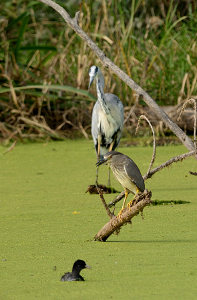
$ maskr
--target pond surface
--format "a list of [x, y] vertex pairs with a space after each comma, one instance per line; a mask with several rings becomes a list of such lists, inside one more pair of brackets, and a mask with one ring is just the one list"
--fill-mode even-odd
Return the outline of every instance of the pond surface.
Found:
[[[119, 235], [112, 235], [106, 243], [94, 242], [93, 237], [108, 220], [98, 195], [90, 195], [85, 192], [89, 184], [94, 184], [96, 170], [95, 166], [96, 158], [92, 141], [78, 140], [72, 141], [41, 143], [17, 144], [12, 151], [4, 155], [6, 148], [1, 146], [0, 151], [1, 166], [0, 173], [0, 246], [0, 299], [134, 299], [195, 299], [197, 291], [197, 177], [190, 175], [189, 171], [197, 172], [197, 162], [193, 157], [165, 169], [156, 174], [146, 182], [146, 186], [153, 194], [152, 200], [162, 204], [166, 201], [169, 205], [156, 205], [144, 208], [144, 221], [139, 215], [133, 219], [133, 224], [122, 227]], [[152, 153], [151, 147], [120, 147], [119, 151], [130, 156], [137, 163], [143, 175], [147, 171]], [[92, 266], [92, 270], [83, 270], [81, 273], [86, 282], [59, 282], [62, 274], [67, 271], [71, 271], [73, 262], [77, 259], [84, 259], [87, 264]], [[188, 152], [183, 146], [157, 147], [157, 156], [155, 167], [175, 155]], [[100, 183], [106, 184], [108, 172], [104, 165], [99, 172]], [[122, 190], [121, 185], [112, 177], [112, 185], [118, 190]], [[112, 201], [114, 194], [104, 196], [108, 203]], [[122, 200], [117, 206], [116, 212], [118, 212], [122, 204]], [[178, 202], [186, 204], [177, 205]]]

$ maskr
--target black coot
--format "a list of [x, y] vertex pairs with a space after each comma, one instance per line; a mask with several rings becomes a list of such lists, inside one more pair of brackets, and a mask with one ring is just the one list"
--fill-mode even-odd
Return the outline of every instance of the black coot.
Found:
[[80, 274], [80, 272], [82, 269], [89, 268], [91, 267], [89, 266], [84, 262], [86, 261], [81, 260], [77, 260], [73, 265], [72, 272], [68, 272], [64, 274], [61, 278], [61, 281], [84, 281], [84, 279]]

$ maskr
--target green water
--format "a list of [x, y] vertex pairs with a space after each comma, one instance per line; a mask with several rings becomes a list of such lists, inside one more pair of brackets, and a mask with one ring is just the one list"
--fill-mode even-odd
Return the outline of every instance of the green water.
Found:
[[[112, 299], [180, 299], [196, 299], [197, 289], [197, 177], [190, 175], [188, 171], [197, 171], [197, 163], [194, 158], [190, 158], [158, 173], [146, 182], [146, 187], [153, 192], [153, 200], [162, 201], [189, 201], [189, 204], [173, 205], [158, 205], [145, 208], [144, 212], [145, 220], [138, 216], [133, 219], [133, 224], [125, 226], [121, 229], [119, 236], [112, 235], [106, 243], [94, 242], [93, 238], [97, 231], [109, 220], [97, 195], [90, 195], [85, 193], [87, 186], [94, 183], [95, 173], [95, 155], [92, 141], [66, 141], [56, 142], [18, 145], [10, 152], [3, 156], [5, 148], [0, 146], [0, 158], [1, 162], [0, 175], [0, 299]], [[71, 270], [73, 262], [78, 258], [83, 259], [92, 266], [92, 270], [84, 270], [80, 273], [85, 277], [86, 282], [60, 282], [60, 278], [63, 273]], [[152, 148], [138, 147], [124, 148], [120, 146], [119, 150], [133, 158], [144, 174], [148, 167], [152, 152]], [[156, 166], [172, 156], [186, 152], [185, 148], [181, 146], [169, 146], [167, 147], [158, 147]], [[101, 183], [107, 183], [107, 170], [105, 166], [100, 169]], [[121, 191], [121, 186], [113, 178], [112, 183], [115, 188]], [[115, 195], [106, 195], [107, 202], [112, 200]], [[119, 202], [117, 210], [122, 206]]]

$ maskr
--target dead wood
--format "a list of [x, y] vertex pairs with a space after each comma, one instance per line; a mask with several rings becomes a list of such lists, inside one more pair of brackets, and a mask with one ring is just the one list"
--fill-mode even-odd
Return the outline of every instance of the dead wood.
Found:
[[195, 172], [189, 171], [190, 174], [196, 176], [197, 176], [197, 172]]
[[139, 95], [142, 95], [145, 102], [154, 112], [158, 117], [159, 119], [163, 121], [166, 126], [169, 127], [172, 131], [190, 151], [194, 149], [194, 145], [192, 141], [181, 129], [177, 124], [172, 121], [169, 117], [157, 104], [150, 96], [148, 93], [147, 93], [138, 85], [124, 72], [109, 59], [105, 54], [81, 28], [78, 23], [79, 16], [79, 12], [76, 13], [74, 18], [71, 18], [65, 9], [56, 3], [51, 0], [38, 0], [41, 2], [51, 7], [59, 13], [70, 27], [84, 40], [97, 56], [105, 67], [107, 67], [113, 72], [133, 90]]
[[[159, 132], [163, 133], [165, 128], [165, 124], [155, 113], [150, 107], [144, 106], [136, 105], [132, 107], [132, 112], [130, 107], [126, 107], [124, 108], [125, 112], [126, 127], [131, 129], [135, 128], [138, 118], [139, 115], [144, 114], [148, 117], [151, 123]], [[163, 111], [171, 118], [173, 122], [176, 122], [179, 127], [185, 131], [192, 131], [194, 130], [193, 121], [194, 116], [194, 112], [192, 108], [188, 108], [183, 111], [180, 119], [177, 119], [182, 108], [182, 102], [181, 104], [173, 106], [162, 106]]]
[[139, 214], [141, 212], [142, 214], [144, 207], [151, 203], [151, 197], [152, 195], [150, 191], [145, 190], [143, 194], [137, 195], [137, 196], [133, 202], [132, 204], [133, 205], [126, 208], [125, 209], [122, 214], [121, 217], [116, 216], [112, 217], [110, 221], [104, 225], [102, 229], [98, 232], [94, 238], [95, 241], [106, 241], [109, 237], [109, 236], [115, 232], [119, 232], [120, 228], [124, 225], [128, 223], [131, 223], [131, 219], [135, 216]]
[[86, 193], [89, 192], [89, 194], [99, 194], [99, 190], [101, 190], [103, 194], [106, 194], [117, 193], [119, 192], [115, 189], [111, 187], [108, 187], [102, 184], [97, 184], [99, 185], [89, 185], [86, 191]]
[[111, 220], [114, 216], [114, 213], [111, 213], [111, 212], [107, 204], [106, 203], [106, 202], [103, 196], [103, 192], [102, 189], [101, 189], [97, 187], [98, 192], [100, 196], [100, 198], [107, 213]]

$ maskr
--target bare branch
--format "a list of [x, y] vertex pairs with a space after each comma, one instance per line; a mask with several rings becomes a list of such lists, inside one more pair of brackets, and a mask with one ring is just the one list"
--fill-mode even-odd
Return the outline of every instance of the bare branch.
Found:
[[138, 94], [143, 96], [145, 102], [155, 113], [174, 133], [189, 150], [194, 150], [194, 145], [191, 139], [180, 129], [178, 125], [173, 122], [169, 117], [145, 91], [138, 85], [124, 72], [117, 66], [108, 58], [106, 57], [104, 53], [89, 37], [79, 26], [77, 22], [77, 18], [71, 18], [67, 12], [59, 5], [51, 0], [38, 0], [43, 3], [50, 6], [60, 14], [67, 23], [88, 45], [94, 52], [100, 60], [103, 65], [108, 68], [112, 71], [123, 81], [133, 90]]
[[110, 218], [110, 219], [114, 217], [114, 216], [113, 212], [112, 214], [107, 204], [106, 203], [105, 198], [104, 200], [102, 189], [101, 190], [98, 186], [97, 189], [97, 190], [99, 194], [100, 198], [107, 213]]
[[145, 206], [151, 203], [151, 192], [145, 190], [143, 194], [138, 195], [135, 200], [136, 200], [136, 202], [133, 206], [129, 206], [122, 212], [121, 217], [115, 216], [106, 224], [103, 227], [96, 235], [94, 238], [95, 241], [106, 241], [112, 233], [117, 232], [118, 232], [123, 225], [127, 223], [131, 223], [131, 219], [135, 216], [141, 212], [141, 214]]
[[114, 197], [116, 198], [112, 200], [108, 205], [109, 208], [111, 208], [112, 206], [116, 206], [114, 205], [119, 202], [123, 197], [124, 199], [125, 193], [123, 190], [117, 197]]
[[[155, 168], [149, 171], [149, 174], [147, 171], [147, 174], [143, 176], [143, 179], [146, 180], [150, 178], [157, 172], [163, 169], [164, 168], [169, 166], [174, 163], [195, 155], [196, 153], [196, 151], [190, 151], [190, 152], [174, 157], [167, 161]], [[109, 208], [113, 206], [117, 203], [124, 197], [125, 193], [123, 190], [116, 198], [111, 201], [108, 205]], [[191, 172], [189, 173], [193, 175]]]
[[154, 174], [164, 168], [169, 166], [173, 163], [180, 161], [182, 161], [182, 160], [191, 156], [194, 156], [196, 153], [196, 151], [190, 151], [190, 152], [183, 154], [177, 156], [172, 158], [159, 166], [150, 171], [150, 174], [149, 172], [148, 177], [145, 177], [144, 180], [145, 180], [152, 177]]

